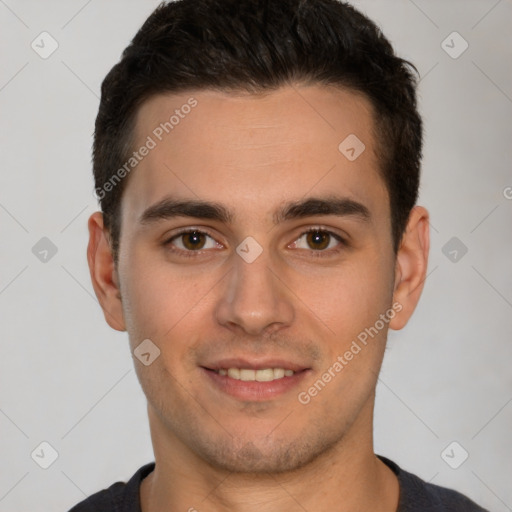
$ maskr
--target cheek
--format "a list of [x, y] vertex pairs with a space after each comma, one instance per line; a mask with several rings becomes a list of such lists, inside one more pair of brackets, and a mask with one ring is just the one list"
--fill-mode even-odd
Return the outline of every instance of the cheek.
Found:
[[374, 324], [381, 314], [388, 309], [392, 299], [392, 284], [391, 263], [382, 261], [381, 257], [365, 257], [361, 256], [360, 260], [353, 258], [316, 274], [296, 273], [288, 277], [293, 283], [290, 287], [307, 307], [310, 317], [321, 321], [323, 331], [329, 336], [341, 340], [348, 340], [353, 338], [363, 329]]
[[182, 331], [200, 312], [204, 312], [204, 308], [208, 301], [209, 292], [214, 292], [215, 284], [221, 276], [214, 276], [212, 272], [192, 270], [174, 265], [148, 251], [137, 249], [128, 253], [120, 265], [123, 305], [128, 331], [136, 337], [163, 339], [173, 337], [173, 333]]

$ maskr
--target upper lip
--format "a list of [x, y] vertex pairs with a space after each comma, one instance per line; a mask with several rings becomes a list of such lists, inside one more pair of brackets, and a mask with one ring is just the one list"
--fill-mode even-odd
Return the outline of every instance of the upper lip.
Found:
[[258, 370], [272, 368], [281, 368], [286, 370], [290, 370], [297, 372], [310, 368], [306, 365], [282, 359], [261, 359], [253, 358], [249, 359], [245, 358], [225, 358], [213, 362], [202, 365], [201, 366], [207, 369], [214, 370], [234, 368]]

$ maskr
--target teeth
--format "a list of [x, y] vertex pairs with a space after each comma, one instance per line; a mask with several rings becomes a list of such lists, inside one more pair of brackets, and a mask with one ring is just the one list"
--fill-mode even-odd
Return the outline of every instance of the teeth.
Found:
[[228, 370], [228, 376], [234, 379], [240, 380], [240, 370], [237, 368], [231, 368], [229, 369]]
[[255, 377], [256, 381], [262, 382], [266, 382], [274, 380], [275, 378], [273, 369], [262, 369], [264, 370], [259, 370], [255, 372]]
[[[274, 378], [276, 378], [276, 379], [284, 377], [286, 372], [285, 371], [284, 369], [280, 368], [276, 368], [273, 370], [274, 374]], [[290, 371], [292, 370], [287, 370]], [[293, 375], [293, 372], [292, 373]]]
[[245, 381], [250, 381], [267, 382], [283, 378], [284, 377], [291, 377], [294, 373], [292, 370], [280, 368], [270, 368], [258, 370], [234, 368], [227, 369], [219, 369], [218, 373], [223, 376], [228, 376], [233, 379]]
[[255, 370], [247, 369], [240, 369], [239, 373], [240, 377], [239, 376], [240, 380], [245, 381], [254, 381], [256, 377], [256, 372]]

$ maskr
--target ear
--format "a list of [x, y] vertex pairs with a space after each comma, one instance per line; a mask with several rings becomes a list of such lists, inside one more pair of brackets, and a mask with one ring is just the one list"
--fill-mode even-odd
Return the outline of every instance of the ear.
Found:
[[430, 244], [429, 231], [429, 215], [427, 210], [420, 206], [415, 206], [411, 211], [406, 229], [397, 254], [395, 268], [395, 278], [393, 302], [401, 304], [401, 309], [397, 308], [397, 313], [389, 324], [390, 328], [397, 330], [402, 329], [407, 323], [415, 309], [421, 295], [426, 277]]
[[118, 278], [112, 254], [108, 233], [104, 226], [102, 212], [96, 212], [90, 216], [88, 223], [89, 235], [89, 240], [87, 252], [87, 256], [91, 279], [96, 296], [103, 310], [106, 322], [114, 329], [120, 331], [126, 331], [123, 312]]

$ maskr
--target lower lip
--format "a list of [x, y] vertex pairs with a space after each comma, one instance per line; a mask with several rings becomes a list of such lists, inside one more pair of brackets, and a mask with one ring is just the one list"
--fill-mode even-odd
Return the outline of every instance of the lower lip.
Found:
[[289, 377], [285, 377], [275, 380], [266, 382], [252, 381], [244, 381], [235, 379], [221, 375], [214, 371], [204, 368], [200, 368], [213, 383], [216, 387], [225, 393], [241, 400], [250, 401], [266, 401], [275, 398], [288, 392], [299, 385], [299, 384], [310, 370], [305, 370], [295, 373]]

